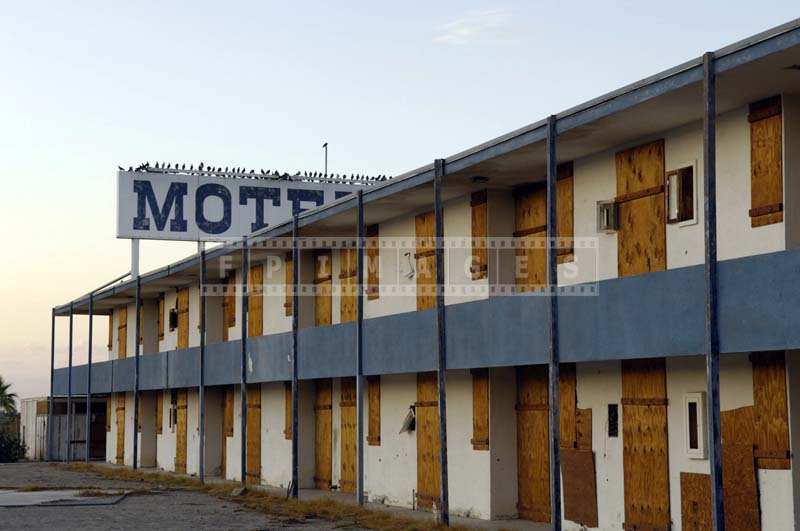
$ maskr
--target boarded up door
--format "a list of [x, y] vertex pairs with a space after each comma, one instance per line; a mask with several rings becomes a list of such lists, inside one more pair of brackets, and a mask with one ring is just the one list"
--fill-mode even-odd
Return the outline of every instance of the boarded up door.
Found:
[[123, 465], [124, 463], [125, 431], [125, 393], [118, 393], [115, 395], [116, 409], [116, 464]]
[[357, 300], [356, 295], [357, 287], [356, 283], [357, 267], [357, 254], [355, 249], [344, 249], [340, 251], [340, 263], [341, 271], [339, 276], [341, 290], [340, 301], [341, 323], [353, 321], [357, 318]]
[[189, 288], [184, 288], [177, 291], [178, 315], [178, 324], [177, 347], [179, 349], [186, 349], [189, 345]]
[[548, 378], [547, 365], [517, 367], [517, 406], [518, 468], [518, 507], [519, 517], [537, 522], [550, 522], [549, 450], [548, 439], [549, 420], [548, 415]]
[[357, 450], [356, 446], [357, 438], [356, 409], [356, 378], [342, 378], [341, 383], [340, 418], [341, 426], [341, 453], [340, 490], [347, 493], [356, 493], [356, 456]]
[[233, 418], [234, 402], [234, 389], [232, 385], [225, 388], [222, 405], [222, 424], [221, 447], [221, 475], [223, 479], [226, 478], [227, 462], [227, 438], [233, 436], [234, 426]]
[[625, 518], [627, 528], [642, 528], [666, 531], [670, 526], [670, 514], [666, 379], [665, 362], [663, 358], [627, 360], [622, 362], [623, 451]]
[[435, 220], [434, 211], [415, 216], [416, 248], [415, 258], [416, 268], [417, 309], [422, 310], [435, 307], [436, 302], [435, 295], [435, 285], [436, 281], [435, 268]]
[[323, 326], [332, 324], [332, 263], [330, 250], [320, 250], [315, 253], [315, 276], [314, 281], [316, 290], [315, 299], [315, 325], [319, 326]]
[[415, 405], [416, 417], [417, 467], [417, 506], [422, 509], [430, 509], [435, 501], [437, 507], [441, 507], [440, 496], [440, 448], [437, 375], [434, 371], [417, 374], [417, 401]]
[[176, 431], [176, 443], [175, 466], [175, 472], [185, 474], [187, 470], [187, 418], [188, 392], [185, 388], [177, 391]]
[[332, 379], [321, 379], [315, 381], [315, 472], [314, 479], [316, 489], [330, 490], [332, 478]]
[[247, 466], [246, 479], [247, 483], [256, 484], [260, 484], [261, 472], [261, 393], [260, 384], [253, 384], [248, 386], [247, 393], [247, 429], [246, 462]]
[[117, 348], [118, 358], [125, 358], [127, 354], [127, 307], [123, 307], [117, 311], [118, 319], [118, 333], [117, 337], [118, 341], [118, 350]]
[[662, 270], [666, 268], [666, 228], [664, 186], [665, 179], [664, 140], [659, 140], [653, 143], [616, 153], [617, 191], [617, 202], [619, 207], [618, 254], [618, 276], [633, 275]]
[[256, 337], [263, 334], [263, 265], [259, 264], [251, 267], [248, 279], [248, 337]]
[[515, 275], [518, 288], [523, 292], [542, 289], [547, 284], [547, 275], [546, 270], [547, 256], [544, 241], [547, 229], [546, 220], [546, 186], [539, 185], [517, 192], [515, 200], [515, 229], [514, 236], [519, 239], [520, 246], [516, 252], [519, 265]]

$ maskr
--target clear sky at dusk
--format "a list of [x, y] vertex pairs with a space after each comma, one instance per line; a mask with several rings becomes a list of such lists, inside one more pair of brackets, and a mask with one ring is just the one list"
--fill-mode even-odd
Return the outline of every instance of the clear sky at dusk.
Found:
[[[399, 174], [484, 141], [737, 40], [798, 17], [797, 0], [750, 2], [739, 1], [608, 2], [468, 1], [433, 2], [277, 2], [14, 2], [0, 10], [0, 298], [0, 373], [22, 397], [46, 394], [48, 389], [50, 310], [125, 272], [129, 266], [129, 242], [115, 239], [115, 178], [117, 166], [159, 161], [290, 170], [322, 170], [322, 142], [330, 143], [329, 167], [336, 173]], [[141, 247], [143, 272], [194, 252], [194, 245], [146, 241]], [[85, 363], [87, 320], [75, 319], [75, 362]], [[94, 352], [105, 359], [106, 318], [97, 320]], [[66, 319], [59, 319], [57, 366], [66, 364]]]

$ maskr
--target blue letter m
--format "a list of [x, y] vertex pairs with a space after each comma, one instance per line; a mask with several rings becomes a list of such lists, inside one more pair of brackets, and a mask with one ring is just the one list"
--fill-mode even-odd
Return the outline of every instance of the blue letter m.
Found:
[[171, 183], [162, 208], [159, 207], [150, 181], [140, 180], [134, 180], [134, 191], [137, 195], [137, 215], [133, 220], [133, 229], [138, 230], [150, 230], [150, 220], [146, 214], [146, 202], [153, 216], [158, 232], [163, 230], [174, 206], [174, 216], [170, 223], [170, 232], [187, 232], [187, 223], [183, 211], [183, 201], [188, 192], [186, 183], [177, 182]]

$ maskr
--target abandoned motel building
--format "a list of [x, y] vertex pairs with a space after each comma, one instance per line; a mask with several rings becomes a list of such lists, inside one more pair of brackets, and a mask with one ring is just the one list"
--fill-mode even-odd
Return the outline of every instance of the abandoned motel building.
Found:
[[[800, 525], [800, 313], [800, 19], [683, 64], [463, 152], [297, 215], [292, 220], [214, 247], [160, 269], [116, 283], [53, 309], [53, 319], [88, 313], [108, 316], [108, 358], [85, 365], [53, 368], [51, 396], [81, 402], [90, 383], [96, 418], [105, 438], [95, 457], [117, 464], [199, 475], [221, 478], [287, 489], [293, 478], [293, 443], [298, 488], [356, 492], [359, 448], [363, 453], [363, 492], [369, 501], [422, 510], [447, 509], [452, 516], [552, 521], [550, 414], [556, 409], [562, 526], [611, 529], [709, 529], [714, 516], [711, 451], [720, 447], [725, 521], [729, 529], [791, 529]], [[709, 325], [718, 333], [719, 439], [715, 442], [707, 366]], [[558, 352], [558, 402], [550, 402], [548, 362]], [[446, 411], [446, 474], [441, 473], [440, 412]], [[709, 199], [704, 185], [708, 172], [714, 172], [716, 191]], [[557, 269], [558, 289], [548, 290], [548, 265]], [[558, 247], [548, 249], [548, 226], [555, 225]], [[710, 205], [715, 205], [716, 232], [706, 227]], [[356, 418], [358, 398], [363, 399], [362, 439]], [[706, 252], [707, 233], [715, 240], [716, 257]], [[349, 244], [363, 234], [363, 252]], [[548, 185], [556, 202], [548, 213]], [[201, 441], [200, 386], [204, 403]]]

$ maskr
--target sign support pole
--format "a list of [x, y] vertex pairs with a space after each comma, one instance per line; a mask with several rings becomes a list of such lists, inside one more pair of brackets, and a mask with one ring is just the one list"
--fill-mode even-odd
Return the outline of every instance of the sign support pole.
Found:
[[139, 444], [139, 402], [140, 398], [139, 393], [139, 362], [141, 346], [140, 342], [141, 332], [141, 320], [140, 318], [142, 306], [140, 278], [138, 274], [138, 263], [137, 265], [136, 286], [135, 343], [134, 383], [134, 413], [133, 440], [133, 469], [136, 470], [139, 465], [139, 458], [138, 454]]
[[93, 353], [92, 349], [93, 333], [94, 295], [94, 290], [89, 294], [89, 319], [88, 342], [88, 352], [86, 404], [85, 435], [85, 462], [89, 463], [91, 455], [90, 444], [91, 446], [91, 411], [92, 391], [91, 387], [92, 369], [92, 361]]
[[298, 406], [299, 402], [298, 371], [298, 339], [299, 317], [299, 263], [300, 255], [298, 245], [298, 217], [296, 213], [293, 217], [292, 238], [292, 263], [293, 273], [292, 316], [292, 384], [291, 388], [292, 434], [292, 465], [291, 498], [299, 499], [299, 423]]
[[54, 370], [55, 348], [55, 323], [56, 319], [55, 308], [51, 309], [51, 345], [50, 380], [50, 392], [48, 404], [47, 433], [47, 450], [46, 455], [47, 461], [52, 461], [53, 457], [52, 446], [53, 448], [53, 423], [54, 401], [53, 395], [54, 389]]
[[201, 483], [205, 483], [205, 419], [206, 415], [205, 404], [205, 359], [206, 327], [206, 297], [205, 293], [206, 283], [206, 257], [205, 250], [201, 242], [197, 242], [200, 252], [200, 292], [199, 296], [200, 300], [200, 354], [199, 367], [200, 371], [199, 380], [199, 458], [199, 478]]
[[356, 369], [357, 421], [357, 501], [360, 506], [364, 505], [364, 402], [363, 398], [364, 386], [363, 363], [363, 328], [364, 306], [364, 275], [363, 271], [364, 263], [364, 220], [363, 191], [359, 190], [357, 194], [358, 203], [357, 224], [357, 307], [357, 319], [356, 328], [357, 336], [356, 351], [357, 365]]
[[242, 243], [242, 295], [241, 302], [242, 306], [241, 311], [242, 315], [241, 332], [241, 387], [240, 391], [241, 407], [241, 439], [240, 443], [241, 455], [241, 481], [244, 486], [247, 480], [247, 454], [246, 450], [247, 444], [247, 350], [248, 322], [248, 287], [249, 265], [249, 244], [245, 236]]
[[67, 402], [67, 442], [65, 459], [66, 463], [70, 463], [70, 457], [72, 441], [72, 422], [73, 418], [72, 411], [72, 376], [73, 354], [73, 319], [74, 311], [73, 304], [71, 301], [69, 309], [69, 337], [68, 360], [68, 379]]

